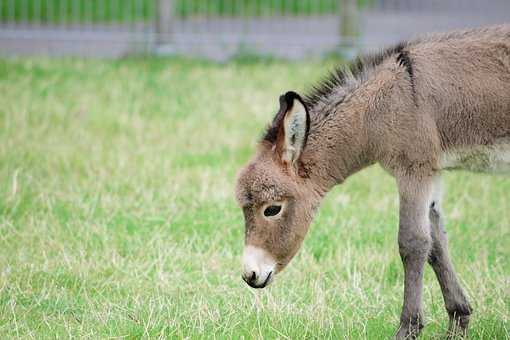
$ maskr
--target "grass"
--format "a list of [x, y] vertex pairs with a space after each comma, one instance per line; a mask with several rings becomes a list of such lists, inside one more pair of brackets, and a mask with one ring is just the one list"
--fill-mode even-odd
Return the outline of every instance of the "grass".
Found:
[[[17, 21], [63, 23], [86, 22], [128, 22], [154, 20], [157, 9], [156, 4], [158, 0], [10, 0], [5, 0], [0, 3], [0, 22], [14, 19]], [[294, 15], [304, 15], [333, 14], [338, 12], [338, 0], [204, 0], [174, 0], [174, 7], [175, 15], [182, 18], [192, 16], [201, 16], [206, 14], [213, 16], [264, 16], [277, 14]], [[365, 6], [372, 0], [358, 0], [360, 6]]]
[[[237, 170], [251, 155], [260, 132], [275, 112], [278, 94], [288, 89], [303, 90], [326, 71], [332, 63], [235, 62], [225, 65], [183, 60], [135, 59], [118, 61], [48, 60], [0, 60], [0, 314], [0, 332], [3, 338], [33, 338], [76, 337], [93, 339], [114, 337], [209, 338], [304, 338], [385, 339], [391, 337], [399, 320], [403, 275], [397, 247], [397, 198], [393, 180], [377, 166], [361, 172], [333, 191], [324, 202], [300, 253], [269, 289], [254, 291], [240, 279], [240, 256], [243, 244], [243, 215], [234, 202], [233, 189]], [[510, 241], [509, 178], [459, 173], [445, 176], [449, 191], [445, 204], [452, 259], [475, 308], [470, 339], [508, 339], [510, 324]], [[442, 337], [448, 325], [441, 294], [431, 269], [426, 267], [424, 299], [427, 325], [423, 339]]]

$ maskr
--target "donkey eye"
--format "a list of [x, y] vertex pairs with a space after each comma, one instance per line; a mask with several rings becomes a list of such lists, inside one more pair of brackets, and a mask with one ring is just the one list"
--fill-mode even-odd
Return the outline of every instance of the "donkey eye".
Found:
[[264, 216], [268, 217], [275, 216], [281, 211], [281, 205], [270, 205], [272, 206], [268, 206], [264, 211]]

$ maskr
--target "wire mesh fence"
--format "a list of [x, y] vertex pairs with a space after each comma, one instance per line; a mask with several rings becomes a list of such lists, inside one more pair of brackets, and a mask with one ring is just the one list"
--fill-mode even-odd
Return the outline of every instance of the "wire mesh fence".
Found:
[[[168, 2], [172, 3], [172, 9], [176, 17], [181, 18], [196, 16], [227, 17], [248, 16], [262, 17], [266, 16], [309, 15], [330, 14], [337, 13], [343, 1], [333, 0], [174, 0], [170, 1], [150, 0], [2, 0], [0, 7], [0, 17], [2, 22], [44, 23], [93, 22], [128, 22], [153, 19], [162, 3]], [[372, 0], [357, 0], [357, 4], [362, 7], [369, 5]]]
[[151, 19], [155, 10], [154, 6], [155, 2], [151, 0], [2, 0], [0, 10], [0, 18], [3, 23], [39, 25], [42, 24], [62, 24], [62, 25], [83, 23], [87, 24], [119, 22], [135, 22], [149, 20]]
[[0, 0], [0, 53], [6, 55], [43, 53], [54, 55], [65, 54], [101, 56], [107, 55], [116, 56], [132, 53], [146, 52], [191, 54], [220, 59], [239, 53], [259, 53], [290, 57], [299, 57], [309, 54], [317, 55], [343, 47], [371, 48], [426, 31], [433, 31], [510, 21], [510, 0], [492, 0], [483, 2], [476, 0], [236, 0]]

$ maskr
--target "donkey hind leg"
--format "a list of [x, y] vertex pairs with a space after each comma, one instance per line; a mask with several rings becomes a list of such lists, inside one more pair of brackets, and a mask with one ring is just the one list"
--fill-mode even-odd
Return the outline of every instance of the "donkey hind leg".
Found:
[[450, 320], [448, 335], [450, 337], [465, 336], [466, 334], [470, 316], [472, 309], [461, 287], [448, 254], [448, 243], [441, 211], [441, 183], [439, 177], [434, 180], [434, 190], [433, 199], [429, 211], [429, 217], [431, 224], [432, 248], [428, 261], [435, 273], [441, 288], [445, 304]]
[[432, 245], [428, 212], [432, 190], [432, 178], [422, 179], [398, 178], [400, 200], [399, 227], [398, 239], [400, 255], [404, 266], [405, 277], [404, 286], [404, 301], [400, 321], [400, 326], [396, 335], [396, 339], [413, 339], [417, 337], [423, 327], [422, 302], [423, 276], [424, 267], [430, 252]]

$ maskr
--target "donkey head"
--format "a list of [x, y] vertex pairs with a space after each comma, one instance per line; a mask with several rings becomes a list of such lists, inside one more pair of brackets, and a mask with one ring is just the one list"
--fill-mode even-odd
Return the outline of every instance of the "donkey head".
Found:
[[289, 92], [280, 97], [280, 108], [253, 158], [240, 173], [236, 189], [236, 199], [243, 210], [245, 221], [245, 246], [243, 258], [243, 278], [251, 287], [262, 288], [271, 282], [276, 274], [283, 269], [297, 252], [310, 225], [316, 201], [313, 191], [308, 189], [309, 185], [301, 165], [300, 158], [306, 145], [310, 123], [310, 117], [305, 104], [299, 95], [294, 92]]

